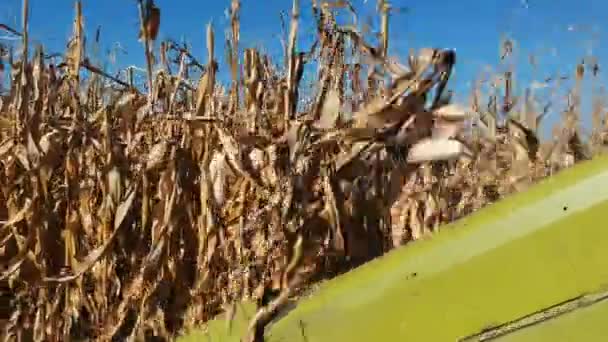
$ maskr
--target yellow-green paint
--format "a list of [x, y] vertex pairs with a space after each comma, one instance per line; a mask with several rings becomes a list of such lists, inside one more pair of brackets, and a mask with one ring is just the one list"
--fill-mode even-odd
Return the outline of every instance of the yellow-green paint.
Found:
[[608, 285], [608, 183], [608, 158], [599, 158], [574, 167], [544, 181], [525, 192], [511, 196], [466, 218], [447, 226], [431, 240], [418, 242], [396, 250], [357, 269], [322, 285], [315, 295], [301, 302], [295, 309], [268, 330], [268, 342], [290, 341], [455, 341], [488, 327], [506, 322], [582, 294], [600, 290]]
[[[524, 192], [516, 194], [445, 227], [431, 239], [419, 241], [397, 249], [348, 273], [322, 284], [312, 297], [302, 300], [297, 307], [267, 329], [267, 342], [380, 341], [456, 341], [490, 327], [511, 321], [583, 294], [608, 288], [608, 158], [602, 157], [575, 166], [543, 181]], [[596, 314], [594, 319], [578, 324], [570, 323], [571, 334], [586, 336], [580, 341], [594, 341], [603, 330], [588, 328], [601, 320]], [[534, 327], [509, 335], [512, 341], [524, 341], [528, 333], [534, 341], [555, 341], [549, 328]], [[569, 320], [587, 319], [582, 310], [580, 314], [568, 314]], [[565, 315], [553, 321], [569, 322]], [[217, 337], [214, 341], [233, 341]]]
[[562, 342], [603, 342], [608, 340], [608, 301], [604, 301], [589, 307], [583, 308], [556, 318], [552, 320], [520, 330], [519, 331], [496, 339], [495, 342], [537, 342], [541, 341]]

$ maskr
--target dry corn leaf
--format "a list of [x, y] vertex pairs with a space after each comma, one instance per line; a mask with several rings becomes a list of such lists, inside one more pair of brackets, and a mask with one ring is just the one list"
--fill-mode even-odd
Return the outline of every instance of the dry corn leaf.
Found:
[[226, 161], [226, 157], [225, 153], [216, 151], [214, 152], [209, 165], [209, 172], [211, 180], [213, 195], [215, 202], [218, 206], [222, 206], [225, 202], [226, 188], [226, 177], [231, 174], [230, 169]]
[[135, 198], [137, 193], [137, 188], [131, 190], [125, 201], [120, 204], [117, 209], [114, 220], [114, 230], [102, 246], [97, 247], [92, 251], [80, 262], [73, 268], [72, 274], [56, 277], [46, 277], [43, 279], [47, 282], [58, 282], [60, 283], [73, 281], [81, 276], [90, 269], [103, 257], [118, 235], [121, 230], [122, 223], [131, 207]]
[[30, 162], [28, 156], [27, 158], [28, 150], [26, 147], [21, 144], [13, 146], [13, 154], [21, 164], [22, 167], [29, 171], [31, 168]]
[[340, 101], [339, 94], [337, 90], [332, 88], [326, 95], [325, 100], [321, 108], [320, 117], [318, 121], [315, 126], [321, 129], [329, 129], [335, 127], [339, 117], [340, 111]]
[[120, 172], [117, 166], [113, 166], [107, 174], [108, 190], [107, 194], [109, 195], [108, 199], [112, 201], [112, 207], [118, 204], [122, 195], [122, 190], [123, 180]]
[[160, 23], [160, 9], [154, 4], [153, 0], [147, 0], [146, 5], [144, 18], [144, 22], [143, 29], [146, 31], [140, 30], [137, 38], [140, 42], [143, 41], [144, 37], [151, 40], [156, 40], [159, 31]]
[[382, 128], [389, 124], [404, 120], [410, 116], [424, 111], [424, 98], [416, 96], [409, 96], [404, 99], [394, 104], [388, 104], [386, 99], [382, 98], [375, 99], [360, 111], [354, 115], [355, 122], [354, 125], [355, 128]]
[[11, 152], [11, 151], [15, 145], [13, 140], [11, 139], [7, 140], [4, 140], [4, 141], [0, 143], [0, 159], [4, 160], [4, 159], [9, 152]]
[[0, 274], [0, 281], [4, 281], [5, 280], [13, 274], [18, 271], [22, 264], [26, 261], [27, 257], [27, 253], [23, 252], [24, 253], [20, 253], [12, 259], [6, 267], [4, 265], [2, 266], [3, 270]]
[[19, 222], [20, 222], [25, 219], [27, 214], [30, 209], [31, 205], [32, 202], [28, 200], [24, 206], [18, 212], [11, 216], [7, 222], [3, 224], [2, 229], [7, 229]]
[[198, 84], [196, 95], [196, 116], [200, 116], [204, 115], [206, 107], [206, 100], [211, 90], [208, 86], [209, 84], [209, 72], [205, 72], [201, 77]]
[[165, 140], [154, 145], [147, 156], [146, 165], [146, 170], [151, 170], [160, 166], [164, 161], [168, 151], [168, 144]]
[[14, 273], [19, 271], [21, 266], [28, 258], [32, 260], [32, 252], [30, 249], [33, 245], [35, 237], [34, 230], [32, 229], [28, 230], [27, 238], [23, 238], [14, 228], [14, 223], [9, 227], [13, 228], [13, 237], [17, 242], [18, 247], [18, 251], [14, 257], [10, 259], [9, 263], [6, 267], [3, 265], [1, 266], [5, 269], [0, 274], [0, 281], [3, 281], [9, 277]]
[[134, 200], [137, 193], [137, 188], [131, 190], [127, 197], [125, 199], [117, 208], [116, 213], [114, 219], [114, 227], [115, 231], [119, 229], [129, 210], [130, 210]]
[[[8, 118], [0, 116], [0, 131], [3, 130], [7, 130], [11, 129], [14, 125], [14, 122]], [[0, 109], [2, 104], [3, 103], [0, 103]]]
[[457, 121], [464, 120], [470, 117], [469, 110], [463, 106], [458, 104], [450, 104], [439, 107], [432, 112], [435, 116], [440, 118], [444, 120]]
[[437, 119], [434, 124], [432, 131], [432, 139], [447, 139], [454, 138], [461, 132], [464, 127], [464, 121], [450, 121]]
[[472, 156], [472, 154], [466, 147], [466, 146], [459, 141], [450, 139], [433, 139], [427, 138], [413, 145], [409, 150], [407, 160], [410, 163], [419, 163], [431, 161], [455, 159], [463, 155]]

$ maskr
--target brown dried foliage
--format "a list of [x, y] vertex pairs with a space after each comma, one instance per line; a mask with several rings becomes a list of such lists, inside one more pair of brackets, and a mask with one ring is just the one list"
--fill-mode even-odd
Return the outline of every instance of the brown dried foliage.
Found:
[[[233, 82], [227, 89], [217, 83], [213, 27], [207, 26], [207, 64], [201, 66], [186, 49], [169, 42], [161, 43], [161, 68], [153, 74], [150, 44], [158, 29], [158, 8], [140, 6], [149, 80], [148, 93], [141, 93], [128, 81], [115, 80], [90, 63], [84, 52], [81, 10], [78, 3], [74, 34], [61, 65], [49, 64], [40, 46], [28, 57], [27, 14], [23, 26], [23, 53], [19, 59], [11, 57], [11, 91], [0, 101], [0, 280], [10, 315], [3, 321], [3, 336], [8, 340], [54, 341], [76, 339], [144, 338], [154, 336], [170, 339], [185, 328], [203, 323], [221, 311], [224, 304], [246, 297], [261, 298], [271, 289], [282, 292], [276, 300], [260, 310], [250, 329], [256, 335], [294, 289], [345, 270], [413, 240], [556, 171], [602, 151], [607, 141], [603, 104], [595, 100], [593, 139], [585, 143], [579, 128], [579, 87], [571, 92], [572, 101], [553, 140], [541, 142], [538, 132], [540, 117], [530, 96], [518, 107], [508, 90], [501, 111], [495, 92], [485, 101], [477, 88], [472, 95], [471, 108], [449, 102], [444, 90], [456, 59], [453, 51], [428, 48], [409, 57], [407, 67], [387, 58], [389, 5], [381, 3], [382, 34], [381, 47], [371, 46], [354, 27], [339, 27], [334, 20], [334, 8], [325, 3], [312, 6], [318, 26], [317, 41], [309, 53], [300, 52], [296, 46], [299, 6], [295, 0], [284, 67], [273, 65], [270, 57], [253, 48], [245, 49], [241, 64], [239, 57], [239, 0], [233, 0], [230, 8], [231, 28], [227, 42], [228, 66]], [[318, 61], [318, 87], [307, 107], [299, 89], [305, 62]], [[189, 68], [205, 70], [194, 88], [187, 83]], [[167, 53], [177, 52], [178, 74], [171, 73]], [[503, 74], [507, 90], [512, 74]], [[83, 68], [91, 77], [81, 81]], [[584, 76], [578, 69], [577, 81]]]

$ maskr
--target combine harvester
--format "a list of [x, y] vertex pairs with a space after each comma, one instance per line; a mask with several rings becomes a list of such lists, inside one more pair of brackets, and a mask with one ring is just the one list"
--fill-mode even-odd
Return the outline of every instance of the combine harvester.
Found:
[[[266, 342], [446, 341], [608, 341], [608, 209], [608, 157], [599, 157], [561, 172], [538, 183], [525, 192], [514, 194], [471, 215], [446, 226], [431, 239], [410, 243], [343, 275], [324, 283], [311, 297], [301, 300], [296, 307], [266, 329]], [[236, 315], [231, 335], [227, 333], [225, 322], [217, 321], [211, 322], [207, 333], [192, 334], [183, 340], [212, 341], [239, 341], [246, 328], [246, 317], [255, 309], [247, 306]]]

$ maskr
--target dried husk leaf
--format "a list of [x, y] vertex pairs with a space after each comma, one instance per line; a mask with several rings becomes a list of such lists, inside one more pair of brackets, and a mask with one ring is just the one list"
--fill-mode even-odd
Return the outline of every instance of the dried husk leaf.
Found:
[[449, 139], [432, 139], [428, 138], [421, 141], [412, 146], [409, 150], [407, 160], [410, 163], [419, 163], [431, 161], [445, 160], [449, 160], [457, 158], [461, 156], [472, 156], [472, 154], [463, 143], [457, 140]]

